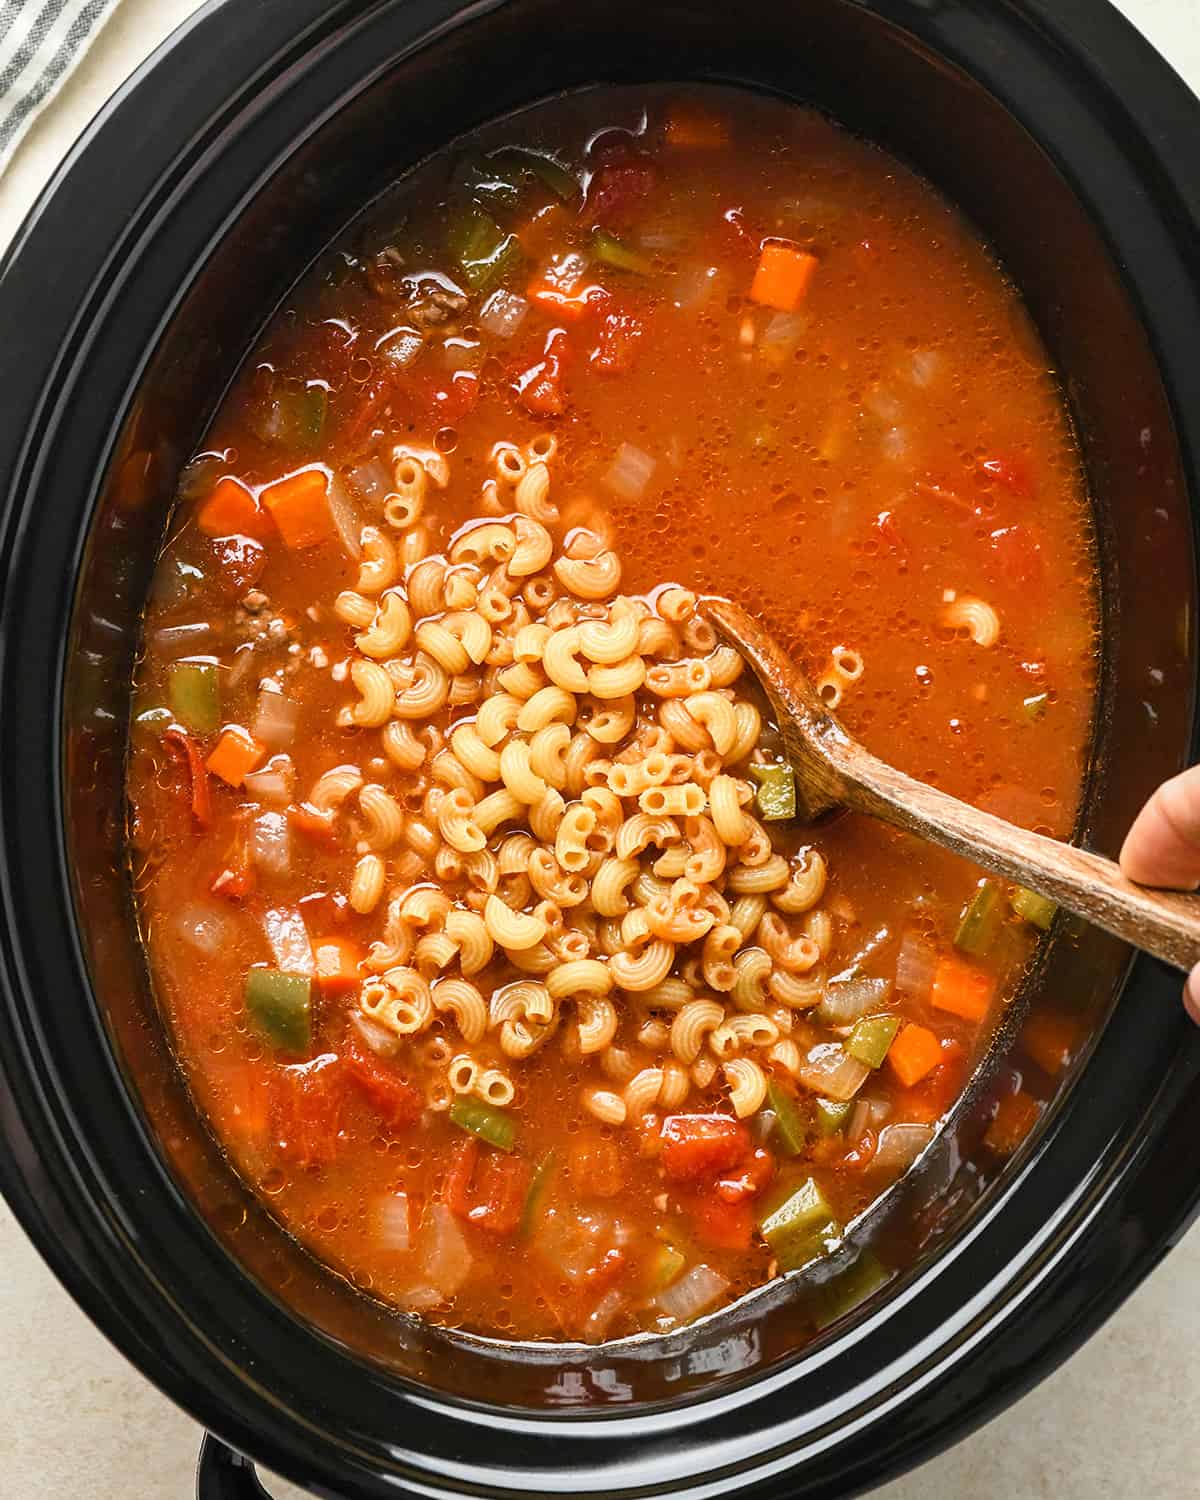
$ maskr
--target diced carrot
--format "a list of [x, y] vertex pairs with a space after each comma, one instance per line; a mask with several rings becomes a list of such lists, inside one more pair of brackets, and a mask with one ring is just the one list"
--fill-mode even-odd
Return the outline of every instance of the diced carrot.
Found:
[[1042, 1071], [1055, 1077], [1068, 1065], [1079, 1041], [1080, 1031], [1078, 1023], [1074, 1019], [1049, 1013], [1031, 1015], [1021, 1032], [1021, 1042], [1026, 1052]]
[[819, 263], [816, 257], [787, 241], [768, 239], [762, 243], [759, 262], [750, 291], [750, 300], [784, 311], [794, 311], [805, 298]]
[[270, 514], [287, 546], [295, 550], [318, 545], [337, 536], [336, 527], [328, 499], [328, 480], [324, 472], [318, 469], [306, 469], [272, 484], [262, 492], [262, 502]]
[[223, 732], [205, 764], [208, 770], [234, 788], [242, 786], [246, 775], [257, 767], [267, 755], [266, 747], [256, 740], [244, 729], [239, 726], [229, 726]]
[[676, 148], [716, 148], [728, 141], [728, 131], [725, 122], [719, 117], [685, 104], [679, 104], [672, 108], [666, 126], [666, 140], [669, 145]]
[[310, 804], [291, 805], [288, 809], [287, 814], [290, 825], [306, 836], [318, 841], [329, 843], [335, 842], [337, 837], [336, 814], [332, 809], [326, 810], [317, 809]]
[[906, 1023], [893, 1041], [888, 1053], [888, 1062], [904, 1087], [911, 1087], [943, 1062], [940, 1040], [934, 1033], [926, 1028], [913, 1023]]
[[360, 981], [358, 965], [363, 956], [362, 949], [354, 942], [344, 937], [336, 936], [317, 939], [312, 942], [317, 985], [324, 994], [336, 994], [355, 989]]
[[1036, 1100], [1023, 1090], [1002, 1098], [984, 1137], [984, 1144], [997, 1154], [1008, 1155], [1015, 1151], [1028, 1134], [1039, 1117], [1041, 1107]]
[[533, 212], [529, 220], [514, 231], [524, 253], [533, 260], [548, 255], [555, 245], [561, 241], [572, 216], [561, 202], [544, 205]]
[[931, 1003], [935, 1008], [976, 1023], [984, 1019], [989, 1009], [995, 982], [987, 973], [952, 955], [943, 955], [937, 962], [931, 992]]
[[226, 476], [219, 481], [197, 513], [197, 523], [201, 531], [210, 536], [245, 535], [259, 542], [269, 540], [275, 529], [270, 514], [261, 507], [253, 494], [236, 479]]

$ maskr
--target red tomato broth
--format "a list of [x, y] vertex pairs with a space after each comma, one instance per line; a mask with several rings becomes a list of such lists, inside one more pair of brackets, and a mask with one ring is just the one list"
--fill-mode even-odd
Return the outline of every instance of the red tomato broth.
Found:
[[[445, 491], [430, 489], [425, 516], [435, 553], [474, 515], [496, 440], [524, 443], [552, 430], [556, 498], [601, 501], [612, 522], [624, 593], [652, 595], [664, 582], [727, 595], [755, 608], [816, 679], [849, 646], [866, 663], [838, 711], [852, 730], [907, 771], [1059, 837], [1071, 831], [1095, 698], [1095, 568], [1080, 462], [1051, 368], [1014, 292], [970, 227], [928, 185], [813, 114], [734, 91], [690, 89], [684, 102], [722, 130], [672, 130], [675, 90], [597, 91], [540, 107], [486, 129], [470, 142], [475, 153], [531, 144], [593, 173], [581, 209], [530, 186], [494, 213], [502, 229], [515, 228], [532, 253], [497, 284], [525, 296], [543, 262], [590, 247], [595, 222], [646, 261], [645, 272], [618, 271], [593, 258], [583, 279], [582, 315], [533, 302], [511, 340], [481, 331], [473, 293], [446, 252], [443, 228], [459, 207], [462, 152], [433, 159], [339, 242], [271, 323], [220, 411], [189, 473], [148, 611], [130, 773], [144, 935], [161, 1004], [195, 1100], [241, 1172], [283, 1222], [361, 1287], [434, 1319], [516, 1338], [599, 1337], [667, 1325], [654, 1298], [703, 1264], [726, 1282], [723, 1298], [745, 1291], [775, 1272], [779, 1257], [754, 1226], [811, 1175], [840, 1223], [853, 1219], [904, 1168], [878, 1159], [886, 1127], [934, 1122], [952, 1104], [987, 1026], [894, 990], [885, 1007], [936, 1035], [946, 1060], [908, 1087], [887, 1064], [872, 1073], [841, 1132], [791, 1155], [743, 1121], [745, 1158], [670, 1171], [672, 1116], [719, 1114], [730, 1118], [728, 1095], [718, 1082], [639, 1130], [594, 1121], [579, 1105], [579, 1079], [595, 1074], [548, 1046], [513, 1073], [514, 1155], [478, 1144], [425, 1101], [414, 1056], [365, 1057], [349, 1018], [356, 998], [348, 982], [316, 994], [309, 1058], [276, 1055], [249, 1019], [243, 998], [247, 968], [271, 961], [262, 923], [268, 910], [300, 909], [310, 941], [339, 940], [364, 952], [379, 937], [380, 913], [358, 914], [346, 902], [356, 840], [296, 811], [316, 777], [335, 766], [374, 757], [376, 772], [405, 801], [366, 732], [335, 728], [336, 714], [354, 695], [329, 665], [346, 661], [352, 635], [328, 607], [358, 572], [337, 538], [289, 549], [260, 503], [252, 546], [209, 537], [196, 524], [198, 510], [226, 475], [256, 493], [310, 465], [343, 476], [396, 443], [437, 445], [454, 476]], [[785, 849], [816, 845], [829, 863], [825, 905], [837, 924], [829, 972], [892, 978], [906, 934], [948, 955], [978, 873], [949, 857], [867, 820], [787, 831]], [[194, 656], [219, 664], [222, 725], [253, 731], [258, 681], [273, 673], [301, 707], [289, 804], [272, 807], [216, 778], [192, 781], [196, 759], [160, 737], [171, 660]], [[409, 369], [388, 365], [408, 311], [391, 298], [401, 242], [406, 265], [466, 294], [449, 346], [423, 328], [426, 343]], [[749, 300], [763, 240], [817, 256], [798, 311], [784, 314]], [[470, 1267], [451, 1296], [430, 1297], [421, 1238], [456, 1204]], [[1003, 1004], [1014, 993], [1037, 933], [1005, 908], [981, 965]], [[981, 646], [945, 621], [947, 591], [986, 599], [1002, 622], [996, 644]], [[654, 460], [643, 496], [624, 498], [605, 480], [623, 443]], [[255, 858], [252, 818], [290, 818], [290, 852], [284, 871]], [[380, 1243], [379, 1202], [405, 1194], [410, 1249]], [[587, 158], [601, 125], [644, 127]], [[798, 1011], [792, 1035], [801, 1047], [830, 1035]], [[810, 1126], [815, 1096], [775, 1071]], [[210, 756], [220, 733], [191, 735]], [[199, 636], [172, 636], [177, 627], [209, 627]]]

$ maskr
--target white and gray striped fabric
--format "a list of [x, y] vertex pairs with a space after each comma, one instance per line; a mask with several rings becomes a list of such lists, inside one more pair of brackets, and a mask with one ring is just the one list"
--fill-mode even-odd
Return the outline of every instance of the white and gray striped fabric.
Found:
[[49, 103], [120, 0], [0, 0], [0, 173], [4, 170], [19, 141], [40, 110]]

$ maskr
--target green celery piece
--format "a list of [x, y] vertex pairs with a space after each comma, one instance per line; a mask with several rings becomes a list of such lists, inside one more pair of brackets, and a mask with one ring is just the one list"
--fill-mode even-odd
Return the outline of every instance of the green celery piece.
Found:
[[1000, 888], [994, 880], [984, 880], [980, 884], [961, 914], [954, 941], [955, 947], [970, 955], [978, 957], [987, 953], [996, 939], [1003, 919]]
[[1043, 717], [1048, 706], [1048, 693], [1043, 693], [1025, 698], [1022, 704], [1023, 713], [1028, 720], [1035, 721]]
[[881, 1066], [900, 1026], [900, 1018], [896, 1016], [875, 1016], [864, 1018], [856, 1023], [845, 1045], [846, 1052], [867, 1066], [876, 1069]]
[[816, 1123], [818, 1134], [823, 1137], [831, 1136], [843, 1130], [854, 1104], [853, 1100], [842, 1102], [819, 1098], [815, 1101]]
[[274, 1047], [297, 1053], [307, 1052], [311, 1041], [311, 980], [307, 977], [264, 968], [254, 968], [248, 972], [245, 985], [245, 1001], [247, 1009], [259, 1030]]
[[644, 275], [650, 272], [652, 268], [651, 262], [644, 256], [630, 248], [615, 236], [601, 229], [596, 229], [593, 233], [591, 244], [592, 250], [597, 259], [615, 269]]
[[795, 1099], [774, 1079], [768, 1083], [768, 1106], [776, 1115], [774, 1135], [783, 1153], [788, 1156], [796, 1156], [802, 1152], [807, 1142], [807, 1123]]
[[780, 821], [792, 819], [796, 816], [795, 776], [791, 766], [779, 764], [751, 764], [749, 768], [751, 775], [759, 784], [756, 801], [760, 815], [764, 821]]
[[655, 1251], [650, 1270], [649, 1287], [649, 1295], [655, 1295], [662, 1291], [678, 1277], [686, 1262], [686, 1256], [679, 1250], [670, 1244], [663, 1244]]
[[760, 1230], [784, 1270], [794, 1269], [825, 1253], [842, 1232], [830, 1206], [814, 1180], [808, 1177], [786, 1201], [760, 1222]]
[[477, 1099], [465, 1096], [458, 1096], [449, 1110], [450, 1120], [460, 1127], [478, 1136], [487, 1143], [507, 1152], [512, 1150], [515, 1138], [516, 1125], [514, 1119], [502, 1110]]
[[542, 1158], [535, 1169], [531, 1179], [520, 1221], [519, 1232], [521, 1238], [528, 1238], [535, 1231], [547, 1189], [557, 1163], [556, 1153], [552, 1148]]
[[312, 384], [305, 388], [297, 404], [298, 434], [303, 441], [314, 444], [320, 440], [325, 426], [328, 409], [328, 390], [324, 385]]
[[451, 251], [458, 262], [469, 285], [476, 291], [487, 290], [519, 260], [521, 253], [516, 236], [506, 232], [477, 204], [471, 203], [451, 225], [449, 240]]
[[840, 1275], [834, 1277], [820, 1288], [814, 1300], [814, 1307], [818, 1329], [823, 1329], [844, 1316], [863, 1302], [890, 1279], [891, 1274], [870, 1251], [864, 1251], [853, 1265]]
[[536, 151], [524, 148], [509, 148], [489, 160], [533, 174], [561, 201], [568, 204], [577, 204], [582, 196], [581, 185], [575, 175], [553, 158]]
[[205, 735], [213, 733], [219, 728], [221, 708], [218, 668], [213, 662], [183, 660], [171, 664], [169, 671], [169, 698], [171, 711], [177, 720], [194, 733]]
[[1049, 930], [1058, 909], [1055, 903], [1038, 893], [1023, 887], [1017, 887], [1010, 896], [1010, 905], [1017, 916], [1044, 931]]

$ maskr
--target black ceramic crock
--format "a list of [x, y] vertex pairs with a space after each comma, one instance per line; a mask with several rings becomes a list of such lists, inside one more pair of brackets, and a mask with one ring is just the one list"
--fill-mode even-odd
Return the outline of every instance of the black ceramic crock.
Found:
[[[307, 1260], [245, 1197], [195, 1123], [163, 1049], [134, 939], [122, 855], [121, 757], [139, 609], [175, 477], [250, 339], [299, 270], [365, 200], [414, 161], [478, 121], [559, 89], [597, 82], [696, 77], [733, 81], [814, 103], [910, 160], [974, 217], [1022, 288], [1066, 383], [1087, 459], [1100, 539], [1105, 642], [1101, 704], [1082, 835], [1110, 853], [1144, 794], [1192, 752], [1197, 460], [1200, 453], [1200, 108], [1178, 79], [1104, 0], [788, 0], [736, 14], [716, 0], [223, 0], [184, 26], [92, 125], [17, 237], [0, 272], [0, 1187], [35, 1243], [91, 1317], [145, 1373], [233, 1447], [331, 1496], [826, 1496], [850, 1494], [931, 1453], [1021, 1393], [1087, 1336], [1183, 1232], [1200, 1198], [1193, 1123], [1200, 1114], [1200, 1042], [1182, 1020], [1175, 977], [1099, 938], [1057, 944], [1044, 982], [1097, 1006], [1109, 1021], [1021, 1157], [990, 1184], [943, 1162], [941, 1233], [907, 1275], [799, 1354], [778, 1288], [667, 1340], [525, 1355], [427, 1332], [384, 1313]], [[214, 1445], [201, 1472], [205, 1498], [258, 1494], [250, 1467]]]

